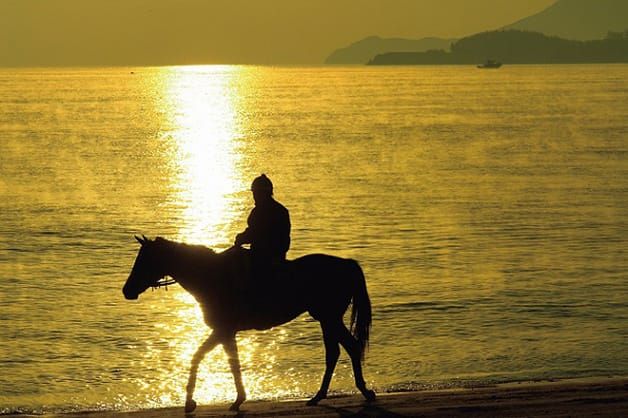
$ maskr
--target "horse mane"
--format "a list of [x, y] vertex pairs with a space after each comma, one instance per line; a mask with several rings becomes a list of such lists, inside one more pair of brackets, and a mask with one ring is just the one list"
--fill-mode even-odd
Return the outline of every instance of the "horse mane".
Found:
[[197, 244], [190, 244], [179, 242], [169, 240], [162, 237], [155, 237], [155, 243], [159, 245], [166, 246], [179, 253], [185, 256], [191, 257], [195, 259], [206, 259], [213, 258], [213, 256], [217, 255], [216, 251], [206, 246]]

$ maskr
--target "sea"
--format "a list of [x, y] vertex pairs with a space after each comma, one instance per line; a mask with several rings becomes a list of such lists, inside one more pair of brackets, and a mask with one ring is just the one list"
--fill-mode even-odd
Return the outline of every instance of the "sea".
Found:
[[[223, 251], [231, 246], [254, 204], [249, 187], [255, 176], [265, 172], [274, 183], [275, 197], [289, 209], [293, 228], [289, 258], [320, 252], [357, 259], [365, 272], [373, 313], [371, 340], [363, 369], [369, 386], [380, 392], [487, 386], [495, 383], [628, 376], [628, 65], [515, 65], [485, 71], [468, 66], [348, 67], [187, 66], [138, 68], [0, 69], [0, 413], [57, 413], [83, 411], [119, 411], [183, 405], [191, 355], [210, 332], [194, 299], [178, 286], [143, 293], [137, 301], [126, 301], [121, 291], [140, 247], [133, 235], [157, 236]], [[306, 314], [271, 331], [244, 331], [237, 336], [248, 399], [304, 399], [317, 391], [324, 368], [324, 350], [319, 324]], [[236, 398], [225, 351], [217, 347], [201, 364], [195, 399], [201, 404], [224, 403]], [[349, 357], [343, 352], [331, 386], [333, 395], [355, 393]]]

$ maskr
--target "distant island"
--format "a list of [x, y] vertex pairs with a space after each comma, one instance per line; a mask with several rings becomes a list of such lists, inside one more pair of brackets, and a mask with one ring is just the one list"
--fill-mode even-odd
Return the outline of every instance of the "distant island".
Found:
[[344, 48], [337, 49], [330, 54], [325, 61], [325, 64], [337, 65], [338, 64], [365, 64], [376, 55], [390, 51], [403, 52], [422, 52], [430, 50], [448, 50], [450, 46], [457, 39], [445, 39], [433, 37], [420, 39], [384, 38], [375, 36], [371, 36], [356, 42]]
[[551, 37], [540, 33], [517, 30], [500, 30], [476, 34], [462, 39], [452, 44], [450, 51], [440, 50], [432, 50], [424, 52], [391, 52], [377, 55], [369, 61], [367, 65], [437, 65], [478, 64], [484, 62], [488, 59], [494, 59], [506, 64], [548, 64], [571, 63], [628, 63], [628, 29], [624, 32], [609, 32], [605, 39], [585, 41], [569, 40], [556, 37]]
[[[628, 0], [557, 0], [548, 7], [536, 14], [529, 16], [509, 25], [496, 29], [502, 31], [515, 30], [529, 32], [538, 32], [548, 36], [580, 41], [597, 40], [604, 38], [608, 31], [622, 31], [628, 27]], [[377, 59], [376, 64], [380, 61], [398, 61], [408, 60], [414, 63], [470, 63], [465, 61], [461, 62], [458, 56], [444, 54], [457, 39], [426, 38], [417, 40], [407, 39], [385, 39], [373, 36], [332, 52], [324, 63], [329, 64], [351, 64], [366, 63], [374, 57], [381, 54], [386, 56]], [[585, 58], [585, 62], [599, 62], [599, 52]], [[397, 54], [407, 52], [427, 52], [419, 57], [412, 54]], [[605, 48], [600, 45], [584, 45], [583, 48]], [[541, 57], [535, 57], [544, 61], [548, 59], [547, 53]], [[482, 62], [492, 57], [484, 56], [478, 61]], [[559, 46], [565, 51], [572, 47]], [[550, 43], [541, 40], [546, 46]], [[477, 59], [472, 63], [478, 63]]]

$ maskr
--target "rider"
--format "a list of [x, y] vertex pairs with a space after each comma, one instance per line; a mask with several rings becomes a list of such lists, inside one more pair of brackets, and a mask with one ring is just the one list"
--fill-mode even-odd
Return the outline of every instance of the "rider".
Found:
[[251, 188], [255, 204], [247, 220], [248, 226], [244, 231], [236, 236], [235, 245], [251, 244], [252, 267], [255, 275], [267, 276], [272, 270], [285, 261], [290, 244], [290, 222], [288, 210], [273, 198], [273, 185], [267, 175], [263, 174], [253, 180]]

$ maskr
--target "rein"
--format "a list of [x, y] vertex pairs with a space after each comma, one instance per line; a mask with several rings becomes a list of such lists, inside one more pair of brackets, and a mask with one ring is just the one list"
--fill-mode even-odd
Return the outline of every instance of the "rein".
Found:
[[176, 283], [176, 280], [173, 279], [161, 278], [151, 286], [153, 291], [162, 287], [165, 287], [166, 292], [168, 290], [168, 286]]

